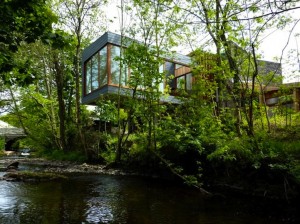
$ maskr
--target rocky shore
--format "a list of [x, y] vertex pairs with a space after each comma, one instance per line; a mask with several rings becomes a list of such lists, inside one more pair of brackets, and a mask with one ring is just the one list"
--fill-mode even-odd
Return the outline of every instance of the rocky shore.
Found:
[[[56, 173], [60, 174], [77, 173], [100, 174], [119, 175], [138, 175], [137, 173], [129, 172], [120, 169], [112, 168], [107, 167], [109, 166], [96, 164], [96, 165], [84, 163], [78, 163], [66, 161], [54, 161], [38, 158], [2, 158], [0, 161], [0, 172], [4, 172], [27, 171], [27, 170], [32, 171], [36, 171], [48, 173]], [[9, 170], [8, 167], [12, 164], [18, 162], [19, 166], [16, 170]]]

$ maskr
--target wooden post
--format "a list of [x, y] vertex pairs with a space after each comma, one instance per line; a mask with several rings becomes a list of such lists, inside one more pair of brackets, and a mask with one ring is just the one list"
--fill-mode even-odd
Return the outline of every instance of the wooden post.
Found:
[[300, 89], [299, 87], [295, 87], [294, 89], [293, 87], [293, 106], [295, 111], [298, 112], [300, 109]]

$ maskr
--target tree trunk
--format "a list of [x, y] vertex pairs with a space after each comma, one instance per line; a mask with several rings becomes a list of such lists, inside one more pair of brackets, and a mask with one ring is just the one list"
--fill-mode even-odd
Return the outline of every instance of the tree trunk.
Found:
[[63, 87], [64, 89], [64, 77], [62, 65], [59, 63], [59, 59], [56, 54], [54, 57], [54, 59], [55, 77], [57, 89], [57, 98], [59, 106], [59, 118], [60, 138], [60, 143], [63, 150], [63, 151], [67, 152], [68, 151], [66, 141], [65, 122], [65, 104], [63, 96], [64, 94]]

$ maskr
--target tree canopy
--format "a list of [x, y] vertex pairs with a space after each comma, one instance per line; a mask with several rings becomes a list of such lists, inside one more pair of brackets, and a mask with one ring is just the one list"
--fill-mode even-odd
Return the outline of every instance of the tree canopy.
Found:
[[0, 73], [7, 72], [11, 71], [15, 65], [12, 54], [17, 51], [20, 44], [22, 42], [32, 43], [39, 38], [47, 38], [52, 31], [52, 25], [56, 20], [56, 16], [52, 13], [51, 9], [46, 0], [30, 0], [26, 1], [18, 0], [5, 0], [1, 2], [0, 9], [0, 16], [1, 20], [0, 31], [0, 47], [1, 51], [0, 60]]

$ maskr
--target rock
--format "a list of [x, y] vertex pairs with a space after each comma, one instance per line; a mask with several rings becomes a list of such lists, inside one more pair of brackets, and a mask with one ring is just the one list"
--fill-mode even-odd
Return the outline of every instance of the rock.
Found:
[[7, 170], [12, 170], [10, 169], [14, 170], [18, 169], [19, 163], [17, 160], [16, 162], [14, 162], [12, 163], [7, 166]]
[[7, 168], [5, 167], [0, 167], [0, 172], [6, 172], [7, 170]]
[[67, 177], [63, 175], [52, 173], [38, 172], [20, 171], [21, 172], [10, 173], [6, 173], [2, 178], [2, 180], [11, 181], [15, 181], [34, 182], [38, 182], [53, 181], [67, 179]]

